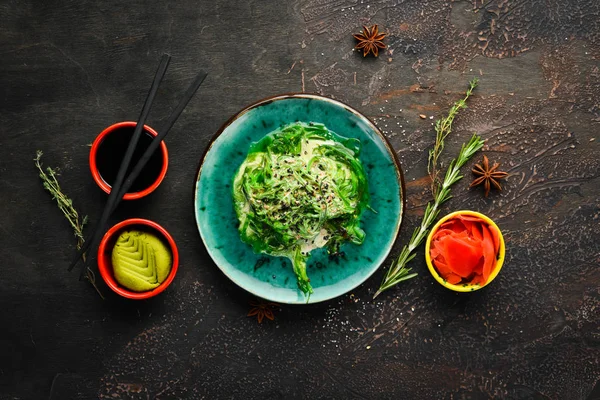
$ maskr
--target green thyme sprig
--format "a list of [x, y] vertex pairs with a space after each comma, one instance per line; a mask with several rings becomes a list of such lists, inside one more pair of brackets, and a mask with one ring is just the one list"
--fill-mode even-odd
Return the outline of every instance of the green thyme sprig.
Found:
[[444, 140], [451, 132], [454, 119], [460, 110], [466, 108], [466, 103], [473, 91], [478, 86], [478, 79], [476, 77], [470, 81], [469, 87], [464, 98], [456, 101], [450, 109], [447, 116], [442, 119], [438, 119], [435, 124], [436, 138], [434, 147], [429, 151], [428, 164], [428, 172], [432, 180], [431, 184], [432, 194], [435, 197], [440, 186], [438, 169], [439, 165], [438, 160], [444, 148]]
[[463, 145], [457, 158], [452, 161], [446, 173], [444, 180], [438, 189], [433, 202], [428, 203], [420, 226], [416, 228], [408, 244], [404, 246], [397, 260], [393, 262], [388, 270], [380, 287], [373, 297], [375, 298], [384, 291], [403, 281], [416, 277], [417, 273], [410, 273], [412, 269], [405, 266], [417, 255], [413, 252], [424, 240], [431, 226], [439, 214], [441, 205], [452, 197], [450, 193], [450, 187], [461, 179], [460, 168], [483, 146], [484, 142], [478, 135], [474, 134], [468, 143]]
[[41, 161], [42, 151], [38, 150], [36, 154], [35, 164], [39, 171], [39, 176], [42, 181], [44, 187], [53, 197], [56, 201], [59, 208], [65, 216], [72, 227], [76, 238], [77, 238], [77, 247], [80, 248], [84, 241], [83, 230], [84, 227], [87, 222], [87, 215], [80, 219], [78, 212], [73, 206], [72, 200], [63, 193], [57, 179], [58, 172], [48, 166], [44, 171]]
[[[43, 152], [38, 150], [34, 159], [35, 164], [39, 172], [39, 176], [42, 181], [44, 188], [51, 194], [53, 198], [73, 229], [74, 234], [77, 240], [77, 249], [80, 249], [84, 242], [83, 230], [88, 220], [87, 214], [81, 218], [74, 207], [71, 199], [64, 194], [57, 179], [58, 171], [48, 167], [44, 169], [41, 162]], [[93, 271], [88, 266], [86, 276], [103, 300], [104, 298], [96, 284], [96, 277]], [[83, 257], [85, 261], [85, 253]]]

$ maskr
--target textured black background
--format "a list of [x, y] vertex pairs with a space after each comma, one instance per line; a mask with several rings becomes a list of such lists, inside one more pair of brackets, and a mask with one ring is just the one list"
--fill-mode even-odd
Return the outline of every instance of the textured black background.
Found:
[[[4, 0], [0, 2], [0, 399], [193, 398], [600, 399], [600, 234], [600, 160], [597, 136], [600, 125], [600, 3], [595, 0], [514, 0], [464, 1], [430, 0], [176, 1], [64, 1]], [[486, 154], [510, 173], [503, 192], [484, 198], [481, 190], [468, 190], [470, 162], [443, 211], [471, 209], [486, 213], [500, 225], [507, 241], [507, 259], [501, 274], [486, 290], [457, 296], [435, 283], [426, 269], [421, 248], [413, 265], [419, 276], [372, 301], [382, 270], [351, 294], [326, 303], [301, 307], [281, 306], [274, 321], [260, 324], [246, 315], [251, 297], [228, 281], [208, 256], [198, 236], [193, 215], [192, 192], [197, 163], [210, 138], [227, 118], [252, 101], [282, 92], [315, 92], [343, 100], [372, 118], [394, 144], [407, 177], [407, 212], [394, 257], [419, 221], [430, 195], [426, 169], [427, 151], [433, 142], [432, 122], [460, 97], [473, 75], [482, 81], [467, 110], [459, 116], [443, 157], [446, 163], [474, 131], [487, 139]], [[153, 219], [171, 231], [181, 251], [181, 268], [172, 286], [160, 296], [144, 303], [118, 299], [102, 284], [106, 302], [65, 267], [75, 251], [72, 231], [39, 182], [32, 160], [37, 149], [44, 150], [44, 164], [61, 168], [61, 184], [81, 212], [97, 219], [106, 197], [91, 180], [87, 160], [90, 143], [103, 128], [117, 121], [136, 119], [160, 56], [165, 51], [174, 57], [148, 124], [159, 127], [198, 68], [209, 70], [210, 75], [167, 139], [171, 161], [166, 180], [151, 197], [122, 206], [112, 222], [133, 216]], [[361, 24], [378, 23], [388, 34], [389, 49], [377, 59], [364, 59], [351, 49]]]

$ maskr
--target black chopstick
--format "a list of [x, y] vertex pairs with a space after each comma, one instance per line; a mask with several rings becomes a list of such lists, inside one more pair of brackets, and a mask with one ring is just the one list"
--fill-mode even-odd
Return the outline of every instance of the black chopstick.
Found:
[[160, 145], [161, 142], [166, 136], [198, 89], [205, 79], [208, 74], [201, 70], [196, 77], [191, 83], [177, 107], [173, 111], [156, 137], [152, 141], [140, 159], [126, 179], [121, 188], [117, 201], [113, 207], [111, 213], [115, 210], [121, 200], [135, 181], [152, 155]]
[[[98, 223], [85, 240], [84, 244], [78, 252], [76, 258], [74, 258], [69, 266], [68, 271], [72, 270], [90, 246], [95, 243], [99, 233], [105, 225], [117, 199], [127, 170], [140, 137], [146, 120], [157, 92], [160, 84], [165, 74], [171, 58], [169, 54], [163, 54], [147, 97], [145, 101], [139, 118], [132, 137], [120, 166], [114, 183], [112, 184], [111, 191], [101, 217]], [[79, 278], [83, 277], [83, 267]]]
[[[123, 198], [142, 171], [145, 166], [162, 141], [167, 135], [185, 108], [207, 76], [207, 72], [200, 71], [187, 89], [178, 105], [172, 112], [162, 128], [158, 131], [158, 135], [154, 138], [140, 159], [125, 180], [114, 203], [109, 211], [106, 219], [101, 219], [98, 225], [97, 231], [102, 232], [107, 221], [110, 216], [115, 210]], [[100, 236], [96, 235], [88, 246], [94, 249]], [[80, 280], [85, 270], [82, 266], [80, 274]]]
[[[158, 131], [158, 135], [154, 138], [138, 162], [125, 180], [113, 205], [109, 211], [106, 219], [101, 219], [97, 230], [102, 232], [107, 221], [110, 216], [115, 210], [125, 195], [137, 178], [153, 154], [157, 149], [162, 141], [167, 135], [185, 108], [207, 76], [206, 72], [202, 71], [197, 74], [196, 78], [192, 81], [178, 105], [172, 112], [162, 128]], [[97, 242], [100, 238], [99, 234], [92, 239], [91, 248], [95, 248]], [[86, 268], [82, 268], [80, 274], [80, 279], [82, 278]]]

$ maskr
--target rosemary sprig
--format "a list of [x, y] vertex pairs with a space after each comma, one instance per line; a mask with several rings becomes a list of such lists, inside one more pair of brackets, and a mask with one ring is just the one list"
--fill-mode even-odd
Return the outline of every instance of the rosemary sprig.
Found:
[[375, 298], [384, 291], [392, 287], [402, 281], [410, 279], [417, 275], [416, 273], [410, 273], [411, 269], [405, 266], [417, 255], [413, 252], [424, 240], [431, 226], [439, 214], [441, 205], [452, 197], [450, 193], [450, 187], [461, 179], [460, 168], [483, 146], [484, 142], [478, 135], [474, 134], [468, 143], [463, 145], [457, 158], [451, 162], [445, 176], [444, 180], [438, 189], [433, 202], [428, 203], [420, 226], [416, 228], [408, 244], [404, 246], [397, 260], [390, 266], [380, 287], [373, 297]]
[[[58, 172], [50, 167], [44, 169], [41, 162], [43, 152], [38, 150], [34, 159], [35, 164], [39, 172], [39, 176], [42, 181], [44, 188], [51, 194], [53, 198], [73, 229], [74, 234], [77, 240], [77, 249], [80, 249], [84, 242], [83, 229], [86, 224], [88, 219], [87, 215], [82, 218], [74, 207], [71, 199], [64, 194], [57, 180]], [[96, 284], [96, 278], [94, 273], [88, 266], [86, 276], [90, 282], [103, 300], [104, 297]]]
[[456, 101], [450, 109], [447, 116], [442, 119], [438, 119], [435, 124], [436, 138], [434, 147], [429, 151], [428, 164], [428, 172], [431, 178], [431, 186], [433, 198], [435, 197], [440, 186], [438, 165], [439, 167], [438, 159], [444, 148], [444, 141], [452, 129], [452, 125], [455, 117], [460, 110], [466, 108], [466, 101], [467, 101], [478, 84], [478, 78], [473, 78], [470, 82], [469, 87], [464, 98]]

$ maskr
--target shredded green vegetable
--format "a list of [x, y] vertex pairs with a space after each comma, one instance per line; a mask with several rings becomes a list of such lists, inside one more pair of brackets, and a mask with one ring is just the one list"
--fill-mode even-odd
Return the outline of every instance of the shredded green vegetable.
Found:
[[359, 159], [360, 143], [357, 139], [346, 139], [330, 131], [322, 124], [296, 122], [273, 132], [251, 146], [249, 153], [234, 178], [233, 191], [235, 209], [240, 223], [239, 230], [242, 241], [252, 246], [255, 252], [287, 257], [291, 260], [298, 284], [303, 293], [310, 295], [313, 291], [306, 269], [306, 263], [312, 250], [326, 246], [330, 254], [340, 253], [340, 244], [347, 241], [357, 244], [363, 244], [365, 233], [359, 226], [361, 213], [368, 205], [369, 195], [365, 172]]

